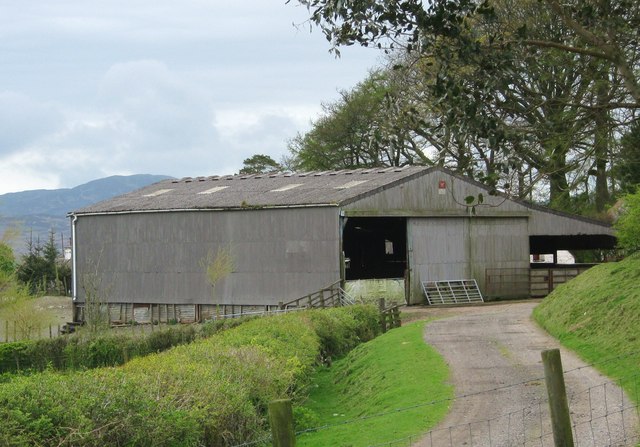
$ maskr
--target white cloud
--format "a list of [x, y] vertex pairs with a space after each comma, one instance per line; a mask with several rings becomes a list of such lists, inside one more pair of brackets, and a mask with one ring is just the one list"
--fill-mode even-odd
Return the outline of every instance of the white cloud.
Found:
[[291, 24], [305, 21], [306, 10], [283, 1], [248, 0], [240, 3], [223, 0], [108, 0], [97, 2], [62, 0], [54, 3], [35, 0], [0, 3], [0, 55], [3, 59], [0, 83], [6, 91], [0, 93], [0, 193], [28, 188], [74, 186], [88, 180], [114, 174], [151, 173], [172, 175], [177, 177], [237, 172], [244, 159], [255, 153], [266, 153], [277, 159], [286, 152], [286, 141], [309, 127], [309, 121], [320, 112], [320, 103], [335, 98], [337, 89], [350, 87], [365, 76], [377, 53], [353, 48], [347, 50], [339, 61], [329, 54], [326, 41], [316, 29], [311, 35], [307, 29], [298, 30]]
[[13, 92], [0, 92], [0, 154], [10, 154], [39, 139], [54, 131], [63, 121], [63, 117], [53, 106], [38, 102], [22, 94]]

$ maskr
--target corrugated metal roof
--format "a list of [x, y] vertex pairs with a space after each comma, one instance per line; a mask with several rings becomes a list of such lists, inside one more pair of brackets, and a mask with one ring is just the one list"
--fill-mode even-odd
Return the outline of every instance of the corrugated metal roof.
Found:
[[85, 214], [119, 212], [202, 209], [234, 209], [268, 207], [284, 207], [338, 205], [355, 198], [370, 194], [423, 174], [434, 168], [416, 166], [386, 168], [296, 173], [279, 173], [248, 175], [238, 175], [185, 178], [178, 180], [165, 180], [135, 191], [77, 210], [72, 214]]

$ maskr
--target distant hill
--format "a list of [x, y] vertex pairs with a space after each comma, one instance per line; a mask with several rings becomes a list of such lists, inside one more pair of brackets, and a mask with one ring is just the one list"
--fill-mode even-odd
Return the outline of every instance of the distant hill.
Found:
[[23, 253], [26, 249], [25, 241], [31, 233], [34, 239], [46, 240], [49, 232], [52, 228], [56, 234], [56, 239], [60, 240], [62, 234], [65, 242], [60, 244], [68, 245], [70, 230], [67, 213], [91, 204], [129, 192], [168, 178], [170, 176], [140, 174], [128, 176], [113, 176], [96, 180], [71, 188], [48, 190], [33, 190], [0, 195], [0, 236], [9, 228], [17, 228], [21, 234], [10, 243], [17, 253]]

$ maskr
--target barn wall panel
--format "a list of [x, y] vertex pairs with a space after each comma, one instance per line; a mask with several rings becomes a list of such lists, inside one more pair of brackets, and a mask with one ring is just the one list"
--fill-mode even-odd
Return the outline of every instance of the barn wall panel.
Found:
[[[475, 185], [444, 172], [434, 171], [395, 186], [387, 188], [344, 206], [345, 211], [349, 214], [356, 215], [363, 213], [374, 215], [397, 215], [450, 216], [460, 216], [465, 217], [469, 215], [469, 209], [465, 204], [465, 197], [470, 196], [477, 196], [482, 192], [485, 206], [477, 207], [476, 211], [477, 215], [492, 216], [520, 214], [518, 215], [528, 215], [531, 210], [520, 204], [512, 201], [506, 201], [501, 197], [488, 195], [486, 190]], [[444, 181], [445, 187], [441, 195], [439, 185]]]
[[[297, 298], [326, 286], [339, 279], [339, 228], [337, 207], [320, 208], [202, 212], [149, 213], [94, 216], [80, 216], [77, 222], [76, 232], [78, 252], [79, 301], [84, 299], [83, 279], [98, 274], [102, 294], [111, 302], [139, 303], [226, 304], [272, 304]], [[233, 258], [233, 270], [213, 287], [206, 280], [203, 260], [215, 258], [220, 250], [228, 250]]]
[[410, 249], [412, 303], [422, 302], [421, 281], [437, 281], [475, 278], [481, 290], [484, 290], [486, 268], [528, 268], [529, 253], [526, 218], [446, 217], [448, 218], [412, 218], [408, 220], [408, 233]]
[[[483, 204], [475, 208], [476, 217], [501, 217], [530, 216], [529, 235], [613, 235], [613, 230], [609, 226], [582, 218], [577, 218], [538, 207], [530, 207], [516, 201], [488, 194], [487, 190], [477, 185], [445, 172], [433, 171], [400, 184], [374, 192], [343, 207], [347, 215], [391, 215], [443, 217], [450, 216], [465, 217], [470, 215], [470, 210], [464, 199], [470, 196], [477, 198], [479, 194], [483, 194]], [[445, 189], [440, 189], [441, 182], [444, 182]]]

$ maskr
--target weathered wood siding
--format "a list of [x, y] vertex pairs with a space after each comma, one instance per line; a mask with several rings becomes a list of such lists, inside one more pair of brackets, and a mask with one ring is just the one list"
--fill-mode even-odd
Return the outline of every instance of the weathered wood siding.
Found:
[[474, 217], [460, 217], [437, 218], [412, 218], [408, 220], [409, 257], [411, 272], [411, 303], [418, 303], [423, 301], [420, 281], [430, 281], [465, 279], [475, 278], [482, 292], [484, 290], [485, 272], [486, 268], [503, 268], [528, 267], [529, 259], [529, 250], [527, 232], [527, 218], [523, 217], [505, 218]]
[[[84, 301], [83, 284], [87, 275], [99, 271], [102, 288], [109, 301], [124, 303], [211, 304], [214, 300], [221, 304], [275, 304], [305, 295], [340, 279], [339, 256], [339, 228], [337, 207], [232, 211], [173, 212], [86, 216], [80, 216], [76, 224], [78, 296], [80, 302]], [[202, 262], [210, 252], [214, 258], [219, 248], [229, 248], [235, 261], [232, 273], [218, 283], [213, 292], [206, 279]]]

